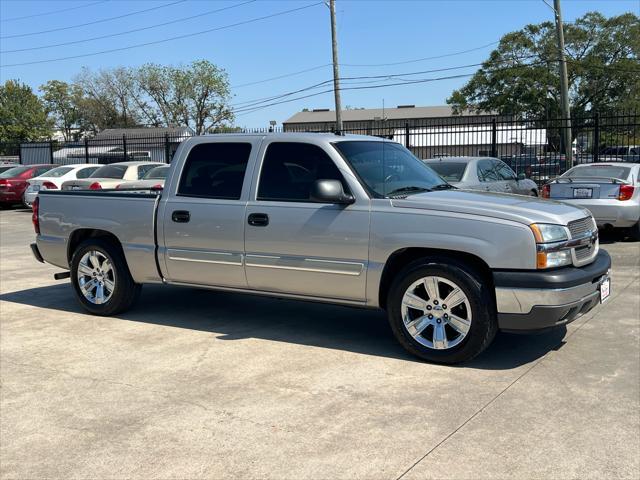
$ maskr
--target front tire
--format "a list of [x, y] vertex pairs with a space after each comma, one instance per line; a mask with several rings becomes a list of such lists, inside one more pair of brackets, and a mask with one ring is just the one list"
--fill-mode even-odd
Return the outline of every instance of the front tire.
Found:
[[74, 253], [71, 262], [71, 280], [76, 296], [83, 307], [92, 314], [103, 316], [115, 315], [131, 308], [139, 296], [142, 285], [134, 283], [121, 250], [114, 242], [103, 238], [90, 238], [80, 244]]
[[390, 289], [387, 302], [389, 323], [396, 338], [407, 351], [429, 362], [445, 364], [454, 364], [470, 360], [487, 348], [494, 338], [498, 329], [493, 297], [487, 284], [477, 272], [453, 260], [445, 260], [434, 258], [424, 258], [410, 264], [397, 276]]

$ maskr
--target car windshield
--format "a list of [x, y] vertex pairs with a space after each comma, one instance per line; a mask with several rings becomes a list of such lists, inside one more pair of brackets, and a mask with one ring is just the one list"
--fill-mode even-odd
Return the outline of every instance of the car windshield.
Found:
[[394, 142], [366, 141], [340, 141], [333, 145], [354, 170], [372, 196], [379, 198], [402, 194], [410, 194], [444, 188], [453, 188], [444, 181], [441, 177], [404, 147]]
[[146, 173], [143, 177], [144, 180], [155, 179], [165, 179], [167, 175], [169, 168], [168, 166], [161, 166], [153, 168]]
[[0, 178], [10, 178], [15, 177], [25, 172], [31, 168], [32, 167], [26, 166], [21, 166], [17, 167], [14, 167], [7, 170], [1, 173], [0, 174]]
[[62, 177], [64, 175], [69, 172], [74, 168], [71, 167], [58, 167], [44, 173], [43, 176], [54, 178]]
[[432, 162], [428, 161], [430, 162], [426, 162], [428, 166], [441, 176], [442, 178], [448, 182], [459, 182], [462, 178], [466, 169], [467, 165], [466, 163], [458, 162]]
[[106, 165], [99, 168], [91, 174], [89, 178], [105, 178], [122, 179], [126, 172], [128, 166], [122, 165]]
[[585, 165], [572, 168], [562, 176], [572, 178], [596, 177], [605, 178], [627, 179], [631, 169], [627, 167], [612, 165]]

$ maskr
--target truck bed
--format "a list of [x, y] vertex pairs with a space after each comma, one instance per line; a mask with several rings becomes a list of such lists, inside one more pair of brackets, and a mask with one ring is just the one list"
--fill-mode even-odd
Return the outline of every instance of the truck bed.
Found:
[[62, 268], [69, 269], [69, 244], [91, 230], [99, 230], [107, 232], [115, 236], [122, 246], [130, 271], [136, 282], [159, 282], [161, 279], [156, 261], [156, 248], [157, 242], [155, 218], [157, 207], [157, 203], [161, 196], [160, 192], [128, 192], [124, 190], [84, 191], [44, 191], [39, 193], [40, 234], [37, 241], [39, 250], [49, 262]]

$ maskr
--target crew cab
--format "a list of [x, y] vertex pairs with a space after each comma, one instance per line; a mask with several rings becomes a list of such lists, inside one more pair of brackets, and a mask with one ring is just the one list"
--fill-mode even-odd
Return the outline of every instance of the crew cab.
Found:
[[99, 315], [115, 315], [131, 308], [144, 284], [166, 284], [234, 291], [386, 310], [395, 337], [410, 352], [429, 361], [449, 364], [469, 360], [489, 346], [498, 329], [525, 332], [563, 326], [607, 299], [610, 291], [610, 256], [599, 248], [597, 226], [588, 210], [556, 202], [509, 194], [466, 191], [454, 188], [399, 143], [367, 136], [302, 133], [230, 134], [193, 137], [183, 142], [175, 154], [162, 191], [131, 192], [126, 190], [42, 191], [34, 205], [33, 219], [37, 237], [32, 247], [35, 257], [69, 271], [56, 274], [57, 279], [69, 276], [78, 301], [87, 311]]

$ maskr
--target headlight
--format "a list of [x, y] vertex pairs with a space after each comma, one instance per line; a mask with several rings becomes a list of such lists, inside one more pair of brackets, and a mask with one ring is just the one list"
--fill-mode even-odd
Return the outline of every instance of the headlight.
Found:
[[567, 228], [561, 225], [547, 224], [532, 224], [530, 227], [533, 233], [536, 243], [537, 250], [536, 255], [536, 260], [537, 268], [541, 269], [558, 267], [572, 264], [571, 248], [565, 245], [569, 238]]
[[565, 226], [550, 224], [533, 224], [530, 225], [537, 243], [551, 243], [563, 241], [567, 241], [568, 239], [567, 230]]

